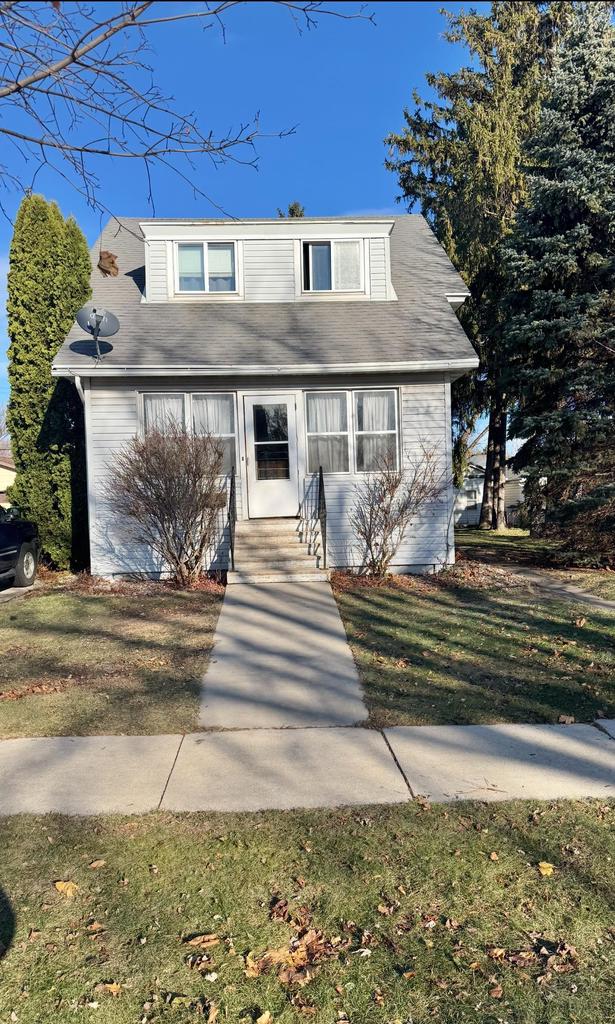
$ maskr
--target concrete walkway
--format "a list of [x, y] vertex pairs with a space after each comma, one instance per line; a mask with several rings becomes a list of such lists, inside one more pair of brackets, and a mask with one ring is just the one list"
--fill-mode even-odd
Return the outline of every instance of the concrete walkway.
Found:
[[606, 599], [590, 593], [575, 585], [559, 579], [553, 578], [548, 571], [543, 571], [531, 567], [514, 564], [500, 563], [501, 567], [505, 568], [519, 578], [557, 599], [567, 600], [585, 604], [601, 610], [615, 612], [615, 601]]
[[280, 583], [236, 585], [227, 588], [214, 639], [214, 645], [205, 678], [199, 723], [204, 728], [229, 729], [299, 727], [327, 727], [353, 725], [365, 720], [366, 714], [358, 675], [330, 584], [326, 581], [315, 583]]
[[615, 797], [615, 721], [602, 721], [597, 725], [529, 725], [401, 727], [380, 731], [358, 728], [251, 730], [169, 736], [62, 737], [0, 740], [0, 813], [133, 814], [161, 809], [172, 811], [237, 811], [405, 802], [420, 794], [439, 801]]

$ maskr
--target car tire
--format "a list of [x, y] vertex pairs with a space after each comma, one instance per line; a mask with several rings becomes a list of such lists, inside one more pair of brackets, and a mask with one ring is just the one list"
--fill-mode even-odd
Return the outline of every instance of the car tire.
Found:
[[24, 588], [32, 586], [36, 578], [37, 568], [37, 558], [35, 546], [31, 544], [23, 544], [21, 547], [15, 571], [14, 586]]

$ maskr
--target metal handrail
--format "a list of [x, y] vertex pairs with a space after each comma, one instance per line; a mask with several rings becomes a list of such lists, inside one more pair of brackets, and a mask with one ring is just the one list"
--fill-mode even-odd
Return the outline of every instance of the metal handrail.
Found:
[[317, 518], [319, 522], [323, 555], [323, 568], [326, 569], [327, 565], [327, 513], [325, 493], [324, 476], [322, 466], [319, 466], [317, 504]]
[[235, 568], [235, 526], [237, 518], [236, 497], [236, 487], [235, 466], [233, 465], [230, 472], [229, 485], [228, 520], [230, 557], [231, 569], [233, 572]]

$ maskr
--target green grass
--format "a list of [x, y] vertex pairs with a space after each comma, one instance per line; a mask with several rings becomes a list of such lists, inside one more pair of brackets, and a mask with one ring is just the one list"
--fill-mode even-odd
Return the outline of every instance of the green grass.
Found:
[[455, 547], [468, 557], [497, 562], [515, 562], [520, 564], [549, 565], [549, 555], [558, 547], [554, 542], [541, 538], [531, 537], [528, 530], [513, 528], [497, 531], [485, 531], [470, 528], [455, 530]]
[[605, 569], [603, 570], [564, 570], [554, 571], [549, 575], [554, 575], [563, 582], [572, 584], [587, 592], [608, 600], [615, 601], [615, 571]]
[[570, 602], [541, 599], [504, 577], [499, 585], [480, 587], [463, 582], [462, 566], [438, 580], [395, 577], [380, 586], [367, 586], [346, 576], [337, 579], [336, 596], [362, 682], [373, 725], [520, 722], [557, 722], [560, 715], [572, 715], [578, 721], [590, 721], [598, 716], [615, 717], [615, 615]]
[[0, 605], [0, 737], [48, 735], [146, 734], [190, 731], [196, 729], [200, 681], [205, 668], [221, 601], [221, 588], [183, 593], [160, 586], [137, 587], [133, 585], [108, 593], [92, 584], [92, 591], [48, 587], [25, 598]]
[[[319, 1024], [423, 1024], [434, 1020], [455, 1024], [595, 1024], [611, 1015], [613, 984], [613, 868], [615, 832], [608, 805], [580, 803], [464, 805], [423, 809], [417, 806], [234, 816], [158, 815], [128, 819], [11, 818], [0, 823], [1, 881], [5, 896], [0, 938], [6, 948], [0, 967], [0, 1020], [24, 1023], [94, 1021], [98, 1024], [183, 1024], [217, 1015], [218, 1022], [253, 1022], [268, 1010], [275, 1024], [312, 1020]], [[282, 982], [275, 971], [251, 978], [245, 975], [245, 956], [288, 945], [297, 929], [270, 918], [269, 905], [278, 895], [288, 900], [291, 913], [299, 910], [333, 942], [332, 952], [302, 989]], [[220, 937], [203, 975], [186, 961], [196, 951], [183, 940], [206, 932]], [[55, 891], [56, 880], [72, 880], [78, 887], [72, 900]], [[555, 865], [553, 877], [542, 877], [536, 865], [543, 860]], [[293, 995], [314, 1010], [308, 1015], [292, 1004]], [[121, 986], [118, 996], [97, 987], [107, 982]], [[529, 954], [526, 966], [508, 959], [521, 952]]]

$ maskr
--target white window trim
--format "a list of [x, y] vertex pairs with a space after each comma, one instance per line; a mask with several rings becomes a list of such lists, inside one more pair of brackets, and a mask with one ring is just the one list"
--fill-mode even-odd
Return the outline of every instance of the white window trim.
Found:
[[[365, 283], [366, 275], [365, 239], [361, 237], [334, 237], [315, 239], [305, 238], [300, 239], [300, 273], [301, 295], [327, 296], [334, 295], [357, 295], [366, 293]], [[359, 253], [360, 287], [353, 289], [338, 289], [334, 288], [335, 276], [335, 242], [359, 242]], [[312, 246], [326, 244], [330, 245], [331, 267], [331, 289], [323, 289], [305, 288], [304, 260], [304, 251], [306, 243], [309, 247], [309, 261], [310, 283], [313, 279], [312, 264]]]
[[[399, 402], [399, 389], [387, 387], [365, 387], [358, 389], [354, 389], [352, 393], [353, 433], [353, 445], [355, 457], [354, 467], [356, 475], [368, 475], [371, 471], [358, 469], [358, 445], [355, 440], [361, 436], [366, 435], [370, 436], [377, 435], [390, 435], [395, 434], [396, 440], [396, 469], [401, 468]], [[383, 392], [393, 393], [395, 414], [395, 428], [384, 431], [373, 431], [359, 430], [357, 426], [356, 407], [356, 396], [365, 393], [378, 391]]]
[[[174, 242], [173, 247], [174, 271], [174, 295], [183, 299], [195, 296], [222, 299], [226, 297], [239, 297], [243, 294], [240, 285], [240, 272], [239, 245], [237, 240], [223, 239], [213, 239], [183, 239]], [[208, 286], [209, 282], [208, 263], [208, 244], [232, 244], [234, 252], [235, 289], [231, 291], [211, 291]], [[203, 252], [204, 281], [206, 288], [197, 290], [184, 290], [180, 289], [179, 260], [179, 249], [180, 245], [201, 245]]]
[[[353, 449], [353, 426], [351, 416], [351, 404], [350, 400], [352, 392], [342, 388], [314, 388], [304, 392], [304, 409], [306, 444], [306, 467], [308, 475], [318, 471], [309, 470], [309, 437], [315, 437], [334, 436], [347, 438], [348, 462], [348, 471], [323, 471], [327, 477], [348, 477], [353, 475], [354, 456]], [[336, 431], [326, 432], [309, 432], [308, 427], [308, 398], [309, 394], [341, 394], [346, 396], [346, 412], [347, 428], [345, 432]]]

